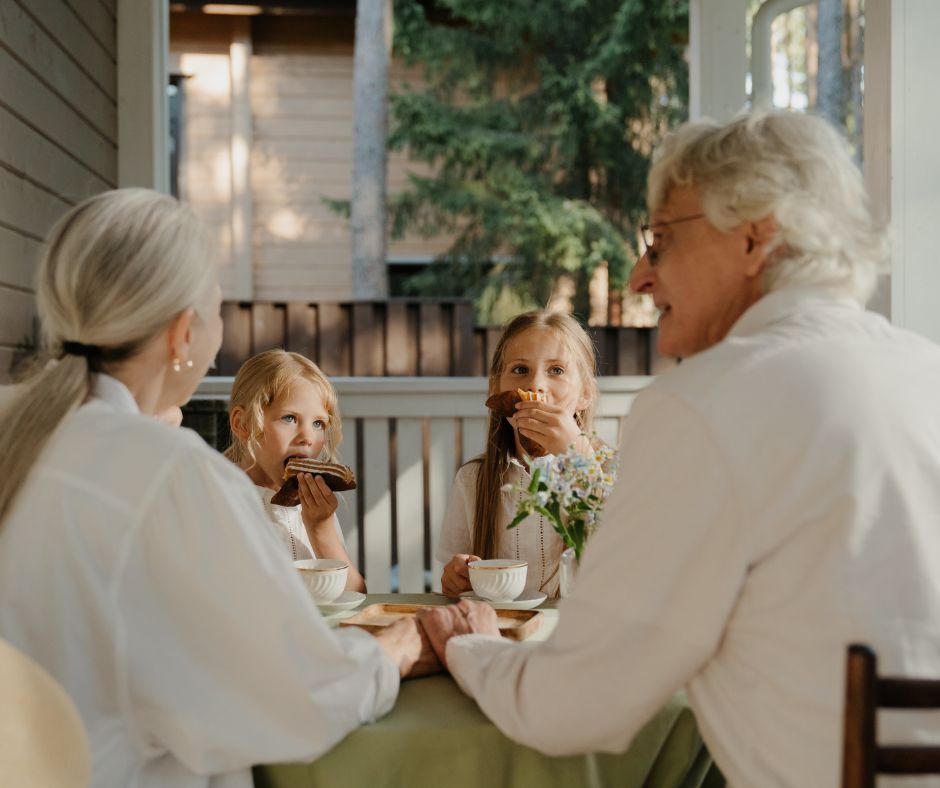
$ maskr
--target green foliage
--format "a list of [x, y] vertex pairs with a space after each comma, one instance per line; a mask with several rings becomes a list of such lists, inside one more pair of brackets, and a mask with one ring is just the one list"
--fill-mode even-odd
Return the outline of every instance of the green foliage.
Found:
[[644, 214], [645, 182], [651, 148], [668, 126], [684, 117], [688, 75], [683, 57], [688, 28], [687, 0], [539, 0], [535, 3], [488, 0], [395, 0], [395, 53], [409, 64], [423, 68], [425, 84], [421, 89], [406, 86], [391, 98], [390, 150], [405, 150], [411, 160], [427, 163], [434, 176], [410, 175], [409, 189], [389, 202], [393, 237], [412, 229], [428, 237], [448, 232], [456, 238], [448, 252], [413, 281], [416, 291], [437, 296], [472, 294], [485, 320], [509, 292], [520, 308], [545, 304], [559, 275], [570, 274], [577, 284], [576, 311], [586, 314], [587, 282], [598, 264], [608, 264], [612, 287], [623, 285], [635, 256], [636, 228]]

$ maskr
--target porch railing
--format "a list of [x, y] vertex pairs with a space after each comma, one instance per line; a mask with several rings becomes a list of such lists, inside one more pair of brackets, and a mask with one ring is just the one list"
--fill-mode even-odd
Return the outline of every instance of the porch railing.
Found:
[[[311, 303], [305, 302], [227, 302], [223, 303], [224, 337], [218, 361], [218, 373], [233, 376], [244, 361], [257, 353], [277, 346], [299, 352], [316, 362], [329, 376], [485, 376], [502, 328], [475, 326], [472, 304], [468, 301], [450, 301], [407, 299], [374, 302]], [[600, 375], [652, 375], [672, 364], [656, 354], [656, 329], [612, 326], [591, 327], [589, 331], [596, 347]]]
[[[440, 564], [432, 559], [454, 476], [459, 465], [483, 451], [487, 414], [484, 405], [487, 383], [483, 377], [367, 378], [333, 378], [338, 393], [343, 420], [342, 460], [356, 471], [358, 490], [343, 494], [338, 514], [349, 550], [366, 577], [371, 592], [440, 590]], [[635, 396], [652, 378], [640, 376], [611, 376], [598, 379], [601, 394], [595, 426], [600, 437], [616, 447], [622, 424]], [[216, 400], [221, 411], [229, 395], [232, 377], [218, 377], [205, 379], [197, 392], [195, 405]]]

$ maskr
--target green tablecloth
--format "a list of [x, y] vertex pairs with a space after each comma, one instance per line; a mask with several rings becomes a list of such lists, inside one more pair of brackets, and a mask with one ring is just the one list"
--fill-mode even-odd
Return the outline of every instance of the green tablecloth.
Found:
[[[404, 682], [394, 709], [381, 720], [354, 731], [328, 753], [310, 764], [283, 764], [255, 767], [254, 778], [256, 788], [441, 788], [517, 786], [573, 788], [577, 786], [632, 788], [720, 788], [725, 784], [705, 749], [684, 694], [678, 692], [638, 734], [627, 753], [619, 755], [599, 754], [565, 757], [548, 757], [508, 739], [482, 714], [475, 702], [464, 695], [449, 676], [441, 675]], [[439, 595], [370, 595], [366, 603], [385, 602], [440, 604], [448, 601]], [[557, 612], [551, 602], [544, 606], [545, 621], [534, 638], [545, 639], [557, 621]], [[354, 613], [327, 616], [333, 622]]]

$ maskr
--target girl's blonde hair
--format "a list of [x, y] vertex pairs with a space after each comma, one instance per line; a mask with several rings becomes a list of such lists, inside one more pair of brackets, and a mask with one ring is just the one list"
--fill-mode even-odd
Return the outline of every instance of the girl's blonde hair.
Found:
[[[494, 352], [489, 373], [489, 391], [496, 394], [499, 379], [506, 362], [506, 349], [512, 339], [531, 329], [546, 329], [552, 331], [566, 346], [588, 392], [588, 405], [574, 416], [582, 431], [589, 432], [593, 429], [594, 412], [598, 395], [595, 352], [591, 339], [576, 319], [565, 313], [538, 310], [518, 315], [507, 324]], [[497, 557], [501, 487], [505, 482], [515, 444], [512, 426], [504, 419], [491, 411], [489, 419], [487, 444], [484, 454], [473, 461], [482, 463], [477, 478], [472, 553], [483, 558]]]
[[[51, 230], [38, 268], [37, 305], [41, 328], [43, 354], [58, 360], [39, 366], [0, 411], [0, 432], [4, 437], [4, 450], [0, 455], [0, 523], [7, 517], [22, 486], [58, 424], [92, 394], [96, 372], [106, 372], [134, 355], [185, 309], [198, 309], [216, 276], [208, 237], [196, 214], [173, 198], [147, 189], [119, 189], [98, 194], [70, 209]], [[80, 342], [88, 356], [64, 353], [63, 344]]]
[[337, 450], [342, 440], [341, 419], [335, 389], [317, 365], [300, 354], [279, 349], [274, 349], [255, 355], [242, 365], [233, 382], [229, 406], [230, 420], [235, 407], [242, 408], [247, 421], [248, 435], [246, 440], [240, 439], [233, 430], [231, 443], [224, 453], [227, 458], [246, 470], [256, 464], [256, 452], [263, 434], [264, 410], [299, 380], [305, 380], [316, 387], [321, 396], [329, 418], [323, 450], [328, 461], [335, 462]]

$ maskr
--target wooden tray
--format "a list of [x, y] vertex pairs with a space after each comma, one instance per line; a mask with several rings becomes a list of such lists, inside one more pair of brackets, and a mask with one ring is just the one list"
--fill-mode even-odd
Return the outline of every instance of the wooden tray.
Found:
[[[340, 626], [356, 626], [370, 632], [375, 632], [406, 616], [414, 616], [420, 608], [436, 607], [432, 605], [378, 603], [367, 606], [352, 616], [338, 622]], [[534, 633], [540, 626], [543, 618], [542, 612], [537, 610], [496, 610], [498, 624], [501, 635], [509, 639], [519, 641], [524, 640]]]

